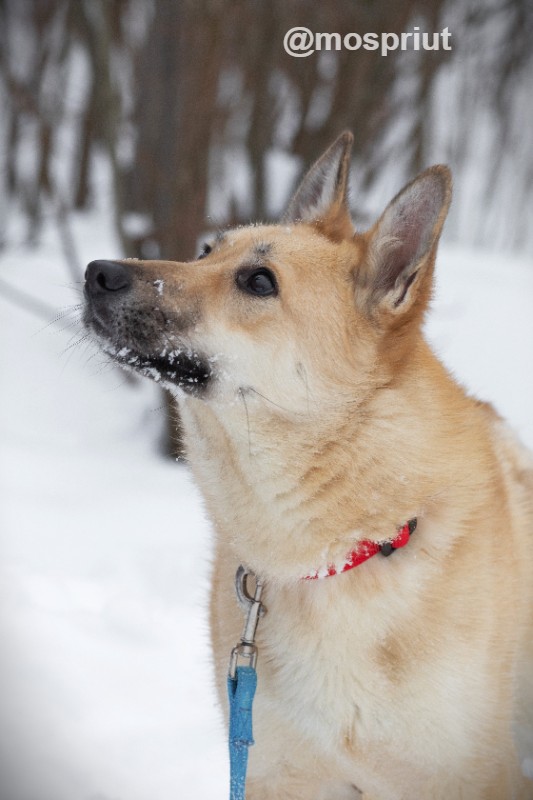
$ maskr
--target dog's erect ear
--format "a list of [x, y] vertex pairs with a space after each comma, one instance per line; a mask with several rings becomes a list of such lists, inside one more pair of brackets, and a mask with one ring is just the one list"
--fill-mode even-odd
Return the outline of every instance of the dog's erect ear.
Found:
[[291, 201], [285, 214], [281, 220], [285, 223], [315, 223], [325, 235], [336, 240], [353, 235], [353, 228], [348, 207], [347, 188], [353, 134], [346, 130], [325, 152], [306, 174]]
[[[360, 275], [360, 287], [363, 291], [367, 308], [381, 307], [398, 314], [410, 308], [420, 293], [425, 306], [431, 290], [431, 276], [437, 244], [448, 209], [451, 197], [451, 173], [445, 165], [436, 165], [423, 172], [403, 189], [390, 203], [370, 233], [369, 249], [364, 271]], [[420, 292], [422, 285], [426, 291]]]

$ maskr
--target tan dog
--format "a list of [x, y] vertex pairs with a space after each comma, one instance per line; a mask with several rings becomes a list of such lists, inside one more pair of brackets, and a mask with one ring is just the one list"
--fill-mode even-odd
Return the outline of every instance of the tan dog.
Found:
[[[344, 133], [308, 172], [280, 226], [249, 226], [223, 234], [205, 247], [201, 263], [93, 261], [87, 272], [87, 323], [117, 361], [168, 385], [179, 397], [191, 465], [216, 530], [211, 618], [216, 670], [224, 705], [228, 654], [241, 632], [243, 619], [232, 589], [237, 566], [242, 562], [264, 579], [266, 613], [259, 626], [258, 688], [254, 710], [255, 747], [250, 752], [248, 800], [347, 800], [361, 793], [376, 800], [520, 800], [533, 797], [533, 782], [523, 775], [532, 769], [533, 677], [533, 474], [530, 460], [490, 407], [467, 396], [430, 351], [420, 330], [431, 293], [436, 247], [451, 196], [450, 172], [443, 166], [429, 168], [399, 193], [368, 233], [354, 233], [345, 198], [352, 135]], [[386, 548], [353, 569], [321, 579], [304, 578], [346, 569], [365, 542], [390, 543], [404, 524], [415, 519], [418, 527], [400, 550], [385, 558]]]

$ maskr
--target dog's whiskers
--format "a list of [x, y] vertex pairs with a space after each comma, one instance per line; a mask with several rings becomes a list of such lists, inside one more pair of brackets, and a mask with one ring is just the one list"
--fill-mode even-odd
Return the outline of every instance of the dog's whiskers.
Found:
[[249, 456], [252, 457], [251, 442], [251, 435], [249, 414], [248, 407], [246, 402], [245, 393], [241, 386], [239, 389], [239, 394], [243, 402], [244, 407], [245, 411], [247, 426], [248, 444]]
[[78, 304], [58, 309], [58, 313], [48, 322], [32, 334], [33, 337], [41, 333], [53, 325], [60, 323], [65, 319], [77, 315], [77, 319], [72, 319], [72, 324], [77, 324], [81, 323], [83, 304]]
[[[266, 396], [251, 386], [247, 386], [245, 390], [247, 392], [252, 392], [260, 397], [267, 402], [285, 412], [291, 414], [302, 416], [301, 412], [298, 412], [292, 409], [287, 408], [277, 403]], [[242, 388], [240, 391], [244, 391]]]
[[72, 350], [88, 340], [90, 336], [90, 333], [86, 333], [73, 341], [72, 340], [77, 334], [73, 334], [67, 345], [62, 352], [60, 356], [63, 356]]
[[310, 393], [307, 372], [303, 363], [299, 362], [297, 366], [297, 373], [305, 385], [306, 391], [307, 414], [310, 415]]

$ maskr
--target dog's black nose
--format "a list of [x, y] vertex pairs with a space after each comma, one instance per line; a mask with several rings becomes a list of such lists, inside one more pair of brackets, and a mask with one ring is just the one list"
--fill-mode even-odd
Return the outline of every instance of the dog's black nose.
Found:
[[93, 295], [124, 291], [130, 288], [132, 284], [132, 276], [130, 268], [121, 262], [105, 260], [96, 260], [89, 263], [86, 270], [85, 276], [86, 288], [89, 294]]

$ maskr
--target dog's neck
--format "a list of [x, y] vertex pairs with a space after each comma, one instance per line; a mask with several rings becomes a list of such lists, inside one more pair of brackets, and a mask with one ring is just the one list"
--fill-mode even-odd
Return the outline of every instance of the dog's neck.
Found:
[[[436, 360], [426, 354], [422, 363], [399, 383], [376, 392], [362, 408], [345, 407], [344, 412], [297, 423], [282, 417], [266, 404], [248, 404], [247, 417], [238, 405], [221, 409], [195, 400], [185, 403], [184, 416], [191, 465], [215, 523], [220, 540], [234, 549], [237, 558], [261, 573], [282, 578], [307, 574], [323, 564], [340, 561], [359, 539], [388, 540], [407, 519], [422, 518], [454, 491], [455, 468], [463, 457], [462, 444], [473, 433], [459, 430], [460, 408], [469, 401]], [[445, 457], [436, 459], [436, 453], [445, 453]]]

